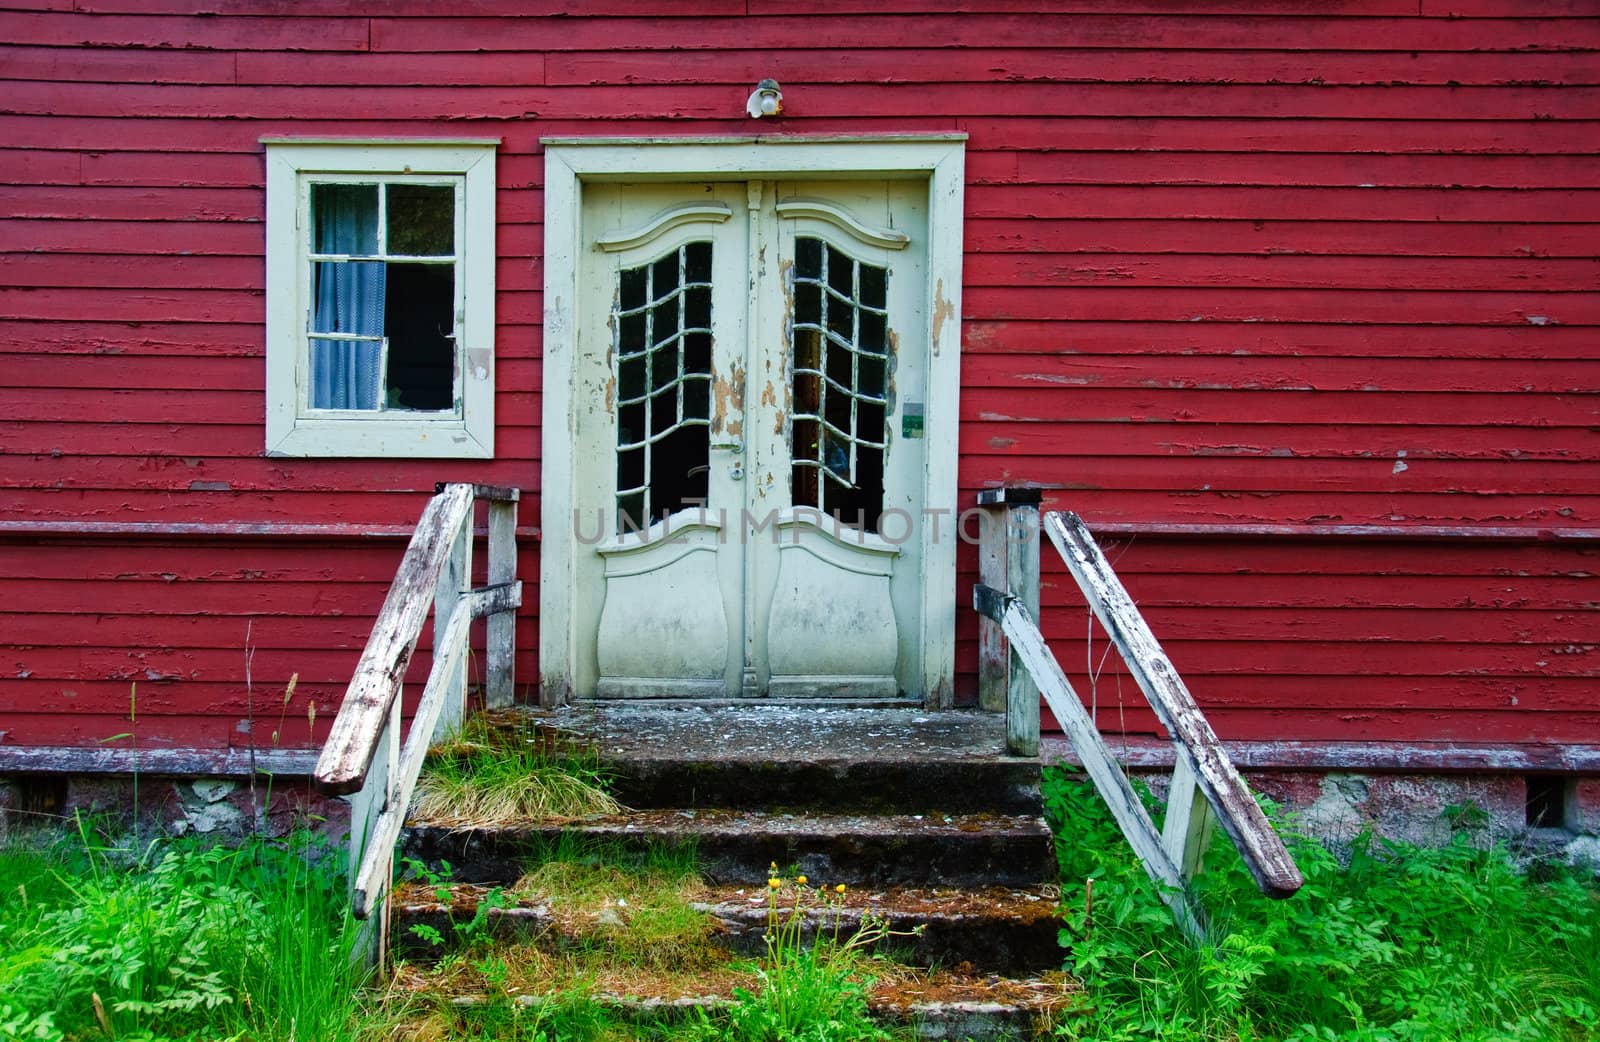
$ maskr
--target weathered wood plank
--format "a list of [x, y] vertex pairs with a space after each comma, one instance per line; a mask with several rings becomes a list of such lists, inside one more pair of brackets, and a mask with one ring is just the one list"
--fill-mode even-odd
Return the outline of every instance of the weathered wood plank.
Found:
[[[521, 497], [521, 492], [520, 488], [478, 483], [471, 483], [475, 499], [497, 502], [514, 503], [519, 501]], [[438, 482], [435, 486], [436, 494], [447, 489], [453, 483], [445, 482]]]
[[523, 584], [519, 581], [512, 581], [471, 591], [462, 599], [474, 619], [487, 617], [492, 620], [496, 617], [513, 613], [521, 606]]
[[[0, 774], [138, 773], [146, 776], [245, 777], [254, 772], [284, 777], [308, 776], [314, 768], [317, 755], [315, 750], [265, 747], [255, 749], [253, 766], [249, 748], [212, 749], [208, 748], [113, 748], [102, 745], [93, 747], [70, 747], [48, 746], [0, 747]], [[124, 707], [127, 697], [126, 688], [119, 684]]]
[[1193, 760], [1194, 778], [1260, 888], [1271, 897], [1286, 897], [1298, 890], [1304, 881], [1284, 846], [1221, 747], [1220, 742], [1082, 521], [1075, 514], [1052, 512], [1044, 518], [1045, 530], [1080, 586], [1093, 611], [1116, 646], [1162, 724]]
[[[486, 680], [485, 703], [488, 708], [505, 708], [514, 702], [516, 622], [515, 610], [501, 610], [489, 616], [486, 633]], [[517, 521], [517, 501], [513, 499], [507, 501], [491, 501], [488, 510], [488, 581], [492, 584], [516, 584], [516, 607], [521, 603], [520, 583], [516, 583], [517, 551], [515, 532]]]
[[317, 766], [316, 781], [322, 791], [336, 796], [360, 789], [376, 747], [382, 722], [396, 697], [429, 606], [430, 595], [450, 555], [457, 535], [470, 518], [472, 495], [471, 486], [455, 485], [429, 501], [405, 554], [356, 669]]
[[[1008, 591], [1020, 600], [1032, 619], [1038, 620], [1040, 611], [1040, 581], [1039, 490], [1011, 490], [1006, 517]], [[1038, 756], [1040, 723], [1039, 688], [1020, 658], [1016, 647], [1010, 649], [1007, 683], [1007, 749], [1013, 756]]]
[[[447, 632], [442, 622], [465, 609], [471, 619], [470, 605], [463, 602], [469, 597], [471, 589], [473, 542], [471, 534], [471, 509], [469, 505], [468, 518], [457, 531], [434, 593], [434, 672], [447, 652]], [[467, 661], [463, 657], [456, 665], [447, 690], [444, 704], [438, 715], [433, 731], [433, 739], [437, 740], [460, 728], [465, 718], [465, 703], [469, 682]]]
[[[978, 629], [978, 695], [980, 707], [987, 712], [1006, 712], [1007, 678], [1009, 659], [1009, 647], [998, 621], [980, 615]], [[979, 494], [979, 506], [985, 508], [980, 518], [980, 537], [978, 553], [978, 582], [1003, 593], [1010, 593], [1007, 570], [1008, 545], [1004, 505], [991, 505], [985, 498], [990, 490]]]
[[1193, 758], [1179, 746], [1175, 751], [1176, 765], [1170, 781], [1162, 833], [1162, 845], [1186, 882], [1195, 878], [1202, 869], [1204, 857], [1214, 832], [1215, 816], [1196, 783]]
[[1204, 933], [1201, 918], [1185, 892], [1182, 875], [1165, 850], [1161, 836], [1099, 732], [1020, 599], [981, 585], [974, 586], [974, 607], [979, 613], [1000, 623], [1007, 634], [1012, 651], [1036, 680], [1040, 691], [1072, 743], [1083, 766], [1148, 874], [1162, 887], [1162, 895], [1185, 933], [1196, 939]]

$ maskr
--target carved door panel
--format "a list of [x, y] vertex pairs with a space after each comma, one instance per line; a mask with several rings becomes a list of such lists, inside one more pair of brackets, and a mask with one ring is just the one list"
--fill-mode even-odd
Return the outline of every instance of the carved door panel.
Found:
[[583, 302], [578, 343], [574, 441], [579, 472], [588, 475], [574, 518], [581, 553], [575, 619], [582, 655], [577, 689], [603, 697], [891, 696], [914, 686], [921, 666], [915, 639], [920, 603], [922, 344], [901, 344], [897, 329], [924, 329], [925, 247], [918, 242], [919, 194], [910, 186], [880, 181], [823, 184], [730, 182], [689, 185], [590, 185], [583, 191]]

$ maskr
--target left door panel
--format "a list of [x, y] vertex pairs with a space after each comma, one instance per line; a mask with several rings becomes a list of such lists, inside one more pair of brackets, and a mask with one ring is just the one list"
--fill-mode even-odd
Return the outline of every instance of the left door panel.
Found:
[[722, 530], [743, 509], [743, 406], [748, 247], [742, 184], [652, 185], [586, 185], [583, 199], [580, 321], [575, 369], [574, 432], [581, 478], [572, 522], [580, 545], [575, 598], [577, 633], [593, 635], [576, 663], [576, 688], [603, 697], [718, 697], [739, 692], [743, 667], [744, 567], [737, 540]]

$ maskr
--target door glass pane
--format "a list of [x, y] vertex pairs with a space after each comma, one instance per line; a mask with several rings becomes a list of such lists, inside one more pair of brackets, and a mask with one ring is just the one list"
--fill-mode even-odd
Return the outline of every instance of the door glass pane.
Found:
[[888, 360], [886, 297], [887, 270], [860, 262], [818, 239], [802, 237], [796, 240], [796, 260], [792, 270], [794, 310], [791, 350], [793, 421], [791, 443], [793, 504], [816, 507], [844, 522], [875, 532], [882, 509]]
[[675, 511], [705, 503], [708, 491], [711, 366], [711, 242], [692, 242], [650, 263], [619, 272], [613, 324], [617, 362], [617, 496], [619, 532], [640, 528]]

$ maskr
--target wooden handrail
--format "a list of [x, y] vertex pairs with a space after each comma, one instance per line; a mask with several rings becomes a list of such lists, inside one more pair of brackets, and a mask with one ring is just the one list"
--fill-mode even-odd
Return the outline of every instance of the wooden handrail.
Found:
[[[315, 770], [315, 783], [325, 792], [351, 796], [350, 865], [352, 911], [356, 918], [374, 923], [365, 933], [362, 955], [381, 963], [386, 945], [387, 905], [394, 851], [427, 750], [436, 735], [462, 722], [467, 689], [467, 649], [472, 620], [489, 619], [485, 700], [490, 707], [509, 705], [512, 701], [515, 613], [521, 603], [522, 584], [515, 579], [517, 490], [467, 484], [442, 484], [424, 511], [383, 604]], [[430, 604], [434, 610], [434, 659], [408, 731], [400, 709], [403, 681]], [[470, 589], [474, 501], [479, 497], [489, 502], [488, 588]]]
[[1272, 897], [1290, 897], [1304, 882], [1285, 847], [1224, 750], [1211, 726], [1081, 519], [1073, 512], [1045, 514], [1044, 529], [1081, 588], [1095, 615], [1119, 651], [1160, 722], [1177, 743], [1180, 770], [1185, 766], [1262, 891]]
[[362, 788], [392, 704], [396, 700], [439, 579], [464, 524], [470, 517], [474, 497], [471, 485], [449, 485], [430, 499], [406, 550], [359, 661], [317, 765], [315, 781], [318, 788], [328, 795], [345, 795]]
[[[1188, 896], [1188, 882], [1199, 872], [1213, 825], [1220, 823], [1261, 890], [1273, 898], [1289, 897], [1304, 883], [1284, 844], [1260, 809], [1206, 719], [1081, 519], [1070, 513], [1038, 514], [1037, 497], [998, 489], [980, 504], [1008, 511], [1004, 525], [990, 524], [980, 554], [980, 583], [974, 587], [974, 608], [986, 621], [980, 653], [980, 692], [1007, 691], [1008, 749], [1024, 756], [1037, 747], [1037, 700], [1042, 694], [1119, 826], [1151, 877], [1158, 881], [1180, 927], [1193, 938], [1204, 934], [1204, 917]], [[1175, 763], [1163, 828], [1157, 830], [1043, 637], [1037, 624], [1038, 530], [1043, 527], [1174, 743]], [[1017, 733], [1017, 722], [1029, 723], [1030, 708], [1033, 733]], [[1032, 683], [1018, 684], [1016, 673], [1026, 673]], [[1031, 707], [1015, 705], [1019, 698], [1032, 701]], [[1032, 568], [1015, 561], [1033, 559]], [[1003, 546], [987, 545], [1002, 536]]]

